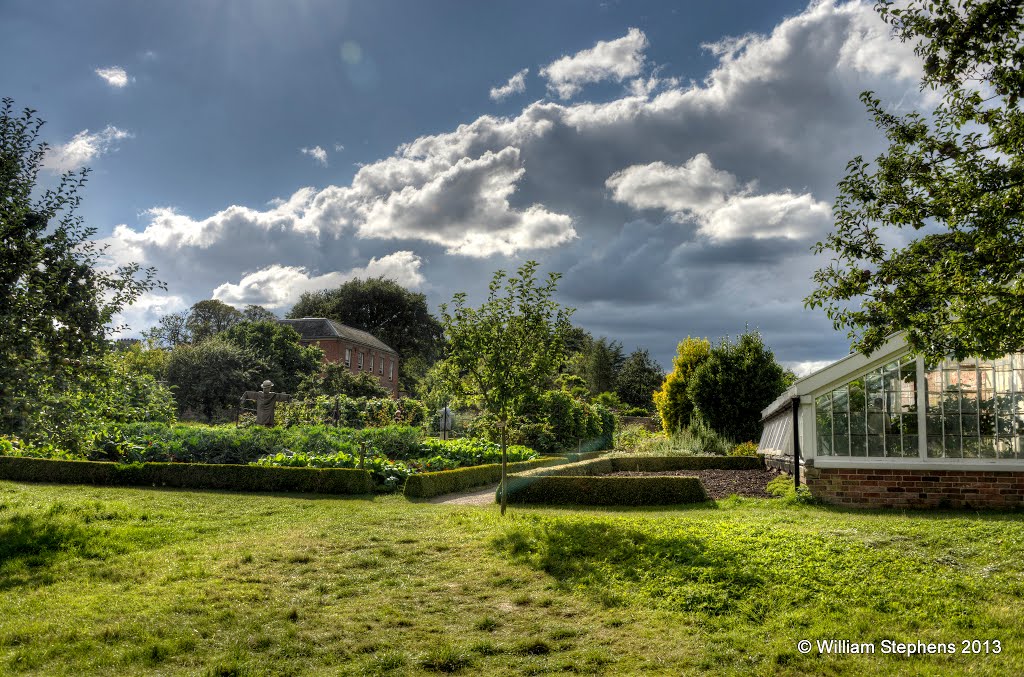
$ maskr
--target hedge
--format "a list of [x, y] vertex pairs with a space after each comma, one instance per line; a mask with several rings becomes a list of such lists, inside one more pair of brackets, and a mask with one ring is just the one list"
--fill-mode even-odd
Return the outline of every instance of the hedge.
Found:
[[[486, 464], [436, 472], [423, 473], [410, 476], [406, 481], [404, 495], [409, 498], [426, 498], [469, 489], [500, 481], [501, 464]], [[508, 464], [508, 472], [513, 473], [565, 463], [565, 459], [560, 457], [549, 457], [528, 461]]]
[[57, 460], [16, 457], [0, 457], [0, 479], [17, 481], [128, 486], [162, 486], [197, 489], [220, 489], [242, 491], [283, 491], [332, 494], [369, 494], [373, 492], [373, 482], [369, 473], [360, 469], [267, 467], [222, 464], [218, 465], [174, 463], [148, 463], [118, 464], [106, 462]]
[[647, 456], [611, 458], [615, 472], [633, 471], [648, 472], [659, 472], [681, 470], [698, 470], [715, 469], [738, 470], [762, 470], [766, 467], [761, 457], [734, 456], [667, 456], [663, 457]]
[[[664, 505], [705, 502], [709, 499], [698, 478], [673, 476], [651, 477], [552, 476], [526, 477], [519, 475], [509, 481], [508, 502], [514, 504], [551, 504], [610, 505]], [[496, 494], [497, 502], [501, 499], [500, 490]]]

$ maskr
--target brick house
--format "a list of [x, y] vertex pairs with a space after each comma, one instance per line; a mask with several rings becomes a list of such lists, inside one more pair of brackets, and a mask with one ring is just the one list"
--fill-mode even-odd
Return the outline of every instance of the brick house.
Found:
[[398, 366], [399, 356], [396, 352], [371, 334], [325, 318], [278, 319], [279, 324], [291, 327], [300, 334], [300, 344], [305, 345], [316, 345], [323, 351], [325, 361], [344, 364], [354, 374], [365, 372], [373, 374], [383, 386], [390, 390], [392, 397], [398, 397]]
[[911, 355], [901, 334], [896, 334], [870, 356], [853, 354], [797, 381], [762, 413], [764, 428], [759, 448], [769, 465], [793, 472], [795, 458], [807, 485], [814, 496], [832, 504], [868, 507], [1024, 507], [1024, 353], [1009, 354], [996, 359], [969, 358], [932, 364]]

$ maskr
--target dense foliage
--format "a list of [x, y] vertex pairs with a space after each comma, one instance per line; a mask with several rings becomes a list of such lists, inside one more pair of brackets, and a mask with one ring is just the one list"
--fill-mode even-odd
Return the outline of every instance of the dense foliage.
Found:
[[[1024, 228], [1021, 217], [1024, 200], [1024, 113], [1019, 106], [1024, 87], [1023, 3], [1015, 0], [915, 0], [904, 4], [883, 0], [875, 5], [900, 40], [916, 42], [915, 52], [924, 62], [923, 88], [935, 90], [942, 99], [929, 116], [915, 112], [899, 115], [868, 91], [860, 97], [891, 145], [872, 165], [859, 156], [850, 161], [834, 207], [835, 231], [814, 247], [817, 253], [833, 252], [830, 265], [815, 272], [816, 290], [805, 300], [810, 307], [824, 307], [837, 329], [847, 328], [855, 350], [870, 354], [894, 331], [905, 330], [910, 348], [935, 360], [972, 355], [999, 356], [1024, 349]], [[890, 230], [914, 229], [912, 234], [894, 237]], [[892, 249], [892, 240], [910, 242]]]
[[[98, 413], [87, 409], [68, 412], [79, 400], [101, 396], [91, 383], [107, 349], [107, 326], [117, 313], [145, 292], [161, 285], [154, 280], [155, 271], [132, 263], [109, 270], [99, 268], [103, 249], [90, 239], [96, 231], [76, 215], [88, 170], [62, 175], [56, 188], [38, 189], [37, 180], [48, 146], [38, 140], [43, 121], [30, 109], [16, 115], [12, 99], [5, 98], [0, 106], [0, 376], [0, 431], [31, 437], [44, 436], [54, 430], [63, 430], [66, 435], [96, 429]], [[73, 431], [64, 427], [67, 416], [73, 418]]]
[[[238, 347], [247, 357], [247, 362], [254, 367], [258, 366], [262, 370], [257, 376], [260, 384], [264, 378], [274, 382], [274, 390], [279, 392], [296, 393], [301, 381], [318, 373], [323, 369], [323, 353], [317, 346], [300, 346], [300, 336], [293, 328], [279, 324], [275, 321], [261, 321], [255, 322], [243, 321], [234, 324], [216, 336], [226, 343]], [[252, 389], [259, 383], [254, 383]]]
[[276, 422], [282, 425], [319, 425], [326, 424], [358, 428], [388, 426], [396, 423], [413, 426], [422, 426], [427, 422], [430, 414], [425, 405], [418, 401], [410, 398], [355, 398], [342, 395], [332, 397], [322, 396], [295, 400], [277, 405]]
[[392, 392], [382, 384], [377, 377], [368, 372], [353, 373], [341, 363], [328, 362], [323, 364], [320, 368], [304, 376], [295, 391], [297, 396], [304, 399], [326, 396], [344, 395], [352, 397], [385, 398]]
[[660, 389], [665, 379], [665, 375], [663, 370], [646, 349], [637, 349], [626, 358], [616, 378], [615, 391], [623, 402], [636, 408], [641, 408], [647, 412], [654, 410], [653, 394]]
[[244, 391], [257, 389], [268, 366], [254, 360], [239, 347], [218, 338], [214, 338], [195, 345], [180, 344], [170, 352], [167, 365], [167, 379], [173, 390], [180, 412], [184, 413], [190, 410], [202, 414], [209, 422], [218, 417], [222, 420], [231, 419]]

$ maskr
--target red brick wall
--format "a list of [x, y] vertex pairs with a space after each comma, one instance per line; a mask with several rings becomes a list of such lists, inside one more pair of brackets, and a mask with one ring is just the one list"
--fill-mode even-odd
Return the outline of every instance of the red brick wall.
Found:
[[814, 496], [825, 502], [837, 505], [859, 507], [926, 508], [1004, 508], [1024, 506], [1024, 471], [990, 471], [897, 469], [806, 468], [804, 479]]

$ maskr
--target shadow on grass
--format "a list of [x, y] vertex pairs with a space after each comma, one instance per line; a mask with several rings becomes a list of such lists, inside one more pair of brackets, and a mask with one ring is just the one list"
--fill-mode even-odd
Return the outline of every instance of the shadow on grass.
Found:
[[714, 615], [726, 613], [751, 592], [766, 585], [761, 573], [747, 564], [742, 552], [708, 546], [706, 539], [684, 534], [652, 535], [639, 530], [603, 522], [552, 519], [533, 521], [514, 526], [494, 541], [494, 546], [514, 561], [544, 571], [563, 585], [582, 589], [590, 593], [606, 607], [620, 606], [631, 596], [676, 609], [702, 612]]
[[17, 514], [10, 517], [0, 527], [0, 590], [45, 580], [49, 569], [59, 560], [74, 557], [93, 559], [124, 551], [105, 540], [99, 531], [53, 511], [36, 515]]

